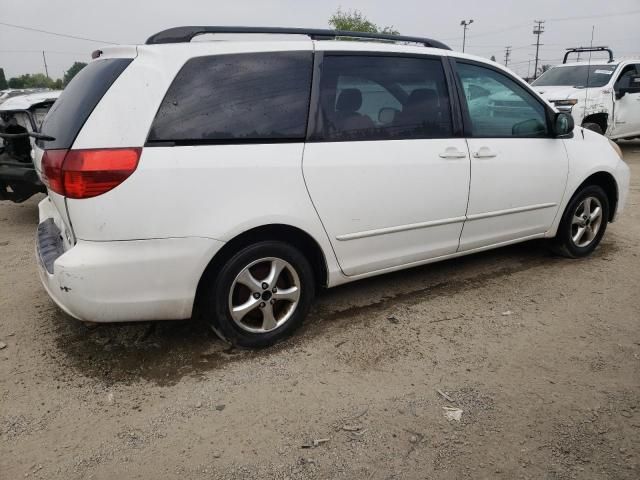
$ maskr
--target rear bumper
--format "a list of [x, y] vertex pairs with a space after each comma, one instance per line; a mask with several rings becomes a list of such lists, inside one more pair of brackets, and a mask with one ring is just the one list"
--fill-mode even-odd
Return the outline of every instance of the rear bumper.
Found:
[[[116, 322], [156, 320], [186, 319], [191, 317], [197, 286], [204, 269], [223, 243], [215, 240], [203, 238], [182, 238], [105, 242], [91, 242], [79, 240], [75, 245], [61, 252], [50, 246], [56, 243], [51, 236], [37, 235], [36, 252], [40, 278], [46, 291], [60, 308], [76, 319], [93, 322]], [[56, 235], [56, 230], [51, 228], [52, 236]], [[41, 225], [48, 220], [41, 218]], [[47, 263], [52, 264], [48, 271]]]

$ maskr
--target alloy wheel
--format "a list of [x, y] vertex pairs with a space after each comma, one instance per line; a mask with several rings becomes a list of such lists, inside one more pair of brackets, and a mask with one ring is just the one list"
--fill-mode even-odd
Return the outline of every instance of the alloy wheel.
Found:
[[228, 302], [229, 313], [236, 325], [246, 331], [253, 333], [267, 333], [279, 328], [289, 320], [295, 311], [300, 299], [301, 286], [298, 274], [291, 264], [281, 258], [267, 257], [254, 261], [242, 269], [233, 282], [229, 293]]
[[589, 246], [597, 236], [602, 224], [603, 218], [602, 211], [603, 213], [602, 205], [599, 199], [593, 196], [589, 196], [580, 202], [574, 212], [571, 227], [571, 237], [573, 242], [577, 247], [584, 248]]

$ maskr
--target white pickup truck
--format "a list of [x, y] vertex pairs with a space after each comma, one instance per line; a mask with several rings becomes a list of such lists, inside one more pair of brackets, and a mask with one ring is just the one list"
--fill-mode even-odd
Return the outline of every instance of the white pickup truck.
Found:
[[[579, 48], [568, 49], [564, 59], [564, 63], [550, 69], [533, 82], [531, 86], [560, 111], [572, 114], [576, 124], [597, 132], [615, 140], [640, 137], [640, 59], [624, 59], [614, 60], [612, 51], [606, 47]], [[598, 52], [609, 52], [609, 61], [595, 60], [588, 62], [566, 63], [569, 53]]]

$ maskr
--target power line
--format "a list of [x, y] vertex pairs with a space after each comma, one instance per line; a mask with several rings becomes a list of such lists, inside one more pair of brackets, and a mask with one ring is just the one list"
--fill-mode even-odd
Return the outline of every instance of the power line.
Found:
[[631, 10], [633, 11], [620, 12], [607, 14], [593, 15], [581, 16], [558, 18], [551, 18], [546, 21], [555, 22], [568, 21], [598, 18], [619, 16], [628, 15], [639, 14], [640, 10]]
[[99, 40], [86, 37], [76, 36], [78, 35], [63, 34], [56, 32], [49, 31], [25, 26], [18, 25], [2, 22], [0, 22], [0, 26], [1, 25], [13, 28], [36, 32], [51, 35], [79, 40], [105, 44], [110, 44], [117, 45], [117, 43], [103, 40]]
[[[568, 17], [546, 19], [550, 22], [560, 22], [578, 20], [582, 20], [594, 18], [600, 18], [640, 14], [640, 10], [632, 10], [628, 11], [606, 14], [582, 16]], [[496, 30], [474, 34], [469, 36], [469, 39], [474, 39], [478, 37], [492, 35], [526, 27], [530, 24], [527, 22], [516, 24], [511, 26]], [[456, 37], [451, 37], [449, 38], [442, 38], [443, 41], [456, 40]]]
[[[84, 55], [89, 56], [89, 52], [80, 52], [60, 51], [56, 51], [44, 50], [47, 54], [51, 54], [74, 55]], [[0, 50], [0, 53], [35, 53], [40, 54], [43, 50]]]

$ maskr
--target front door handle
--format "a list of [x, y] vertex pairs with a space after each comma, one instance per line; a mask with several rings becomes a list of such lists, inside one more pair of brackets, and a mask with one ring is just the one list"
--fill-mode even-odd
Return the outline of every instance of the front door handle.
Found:
[[455, 147], [447, 147], [444, 152], [443, 152], [438, 155], [442, 158], [449, 159], [455, 159], [466, 158], [467, 156], [466, 152], [461, 151]]
[[492, 158], [497, 156], [497, 154], [493, 152], [490, 148], [486, 147], [481, 147], [479, 150], [473, 153], [473, 157], [476, 158]]

